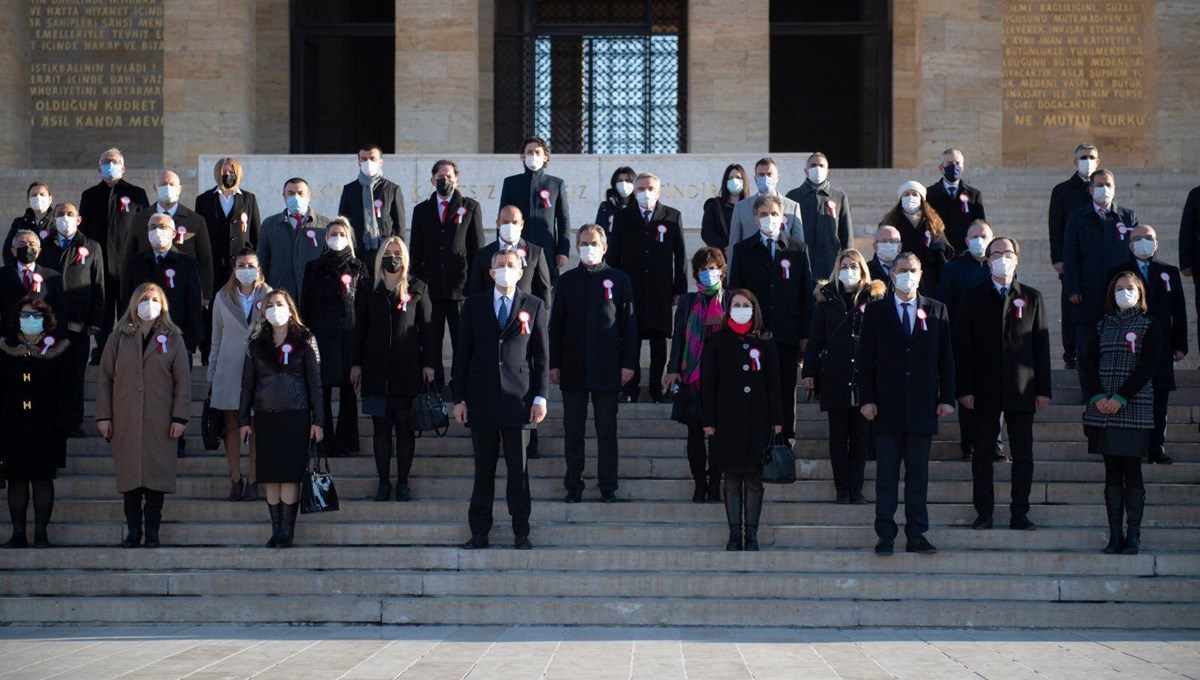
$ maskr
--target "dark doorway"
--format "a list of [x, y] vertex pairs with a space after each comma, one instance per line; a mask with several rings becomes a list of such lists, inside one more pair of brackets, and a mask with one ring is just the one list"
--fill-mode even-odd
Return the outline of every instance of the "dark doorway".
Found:
[[395, 0], [291, 0], [291, 89], [290, 94], [291, 128], [290, 145], [292, 153], [354, 153], [365, 140], [380, 144], [385, 153], [394, 152], [395, 124], [394, 48], [395, 42]]
[[888, 0], [770, 0], [771, 33], [770, 54], [771, 83], [770, 120], [770, 149], [774, 152], [824, 151], [829, 157], [831, 165], [842, 167], [888, 167], [891, 163], [891, 19]]

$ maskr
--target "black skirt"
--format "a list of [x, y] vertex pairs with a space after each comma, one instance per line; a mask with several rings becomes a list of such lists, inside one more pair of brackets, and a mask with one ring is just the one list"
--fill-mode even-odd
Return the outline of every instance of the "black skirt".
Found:
[[256, 437], [256, 482], [261, 483], [300, 483], [307, 467], [310, 448], [309, 432], [312, 423], [311, 414], [308, 410], [277, 412], [255, 412], [253, 424]]
[[1085, 425], [1084, 430], [1088, 440], [1088, 449], [1089, 453], [1100, 455], [1142, 458], [1148, 456], [1152, 430], [1114, 427], [1101, 427]]

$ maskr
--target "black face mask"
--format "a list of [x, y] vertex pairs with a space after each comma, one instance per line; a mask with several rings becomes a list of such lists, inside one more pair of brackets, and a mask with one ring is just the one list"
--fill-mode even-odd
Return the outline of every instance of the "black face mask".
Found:
[[397, 273], [401, 270], [402, 264], [401, 258], [392, 256], [382, 258], [382, 266], [385, 271], [393, 274]]
[[223, 187], [227, 189], [232, 188], [236, 185], [237, 181], [237, 177], [235, 175], [226, 173], [221, 175], [221, 183]]
[[17, 248], [17, 258], [20, 263], [25, 264], [31, 264], [35, 262], [38, 255], [38, 251], [36, 248], [28, 246], [21, 246]]
[[440, 196], [449, 196], [454, 189], [454, 184], [447, 178], [443, 177], [436, 180], [436, 189]]

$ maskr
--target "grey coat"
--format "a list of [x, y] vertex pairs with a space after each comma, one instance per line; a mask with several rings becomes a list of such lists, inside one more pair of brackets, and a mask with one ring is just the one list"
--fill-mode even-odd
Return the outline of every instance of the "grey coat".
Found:
[[[727, 259], [732, 259], [734, 245], [757, 233], [759, 229], [753, 210], [753, 204], [757, 194], [736, 202], [729, 227], [729, 245], [726, 250]], [[804, 228], [799, 204], [780, 193], [778, 195], [784, 204], [784, 223], [780, 232], [795, 242], [805, 243]]]
[[251, 333], [262, 317], [263, 300], [272, 289], [269, 285], [263, 284], [254, 291], [253, 298], [255, 302], [249, 320], [243, 315], [240, 300], [231, 297], [223, 288], [216, 293], [213, 306], [211, 346], [207, 376], [211, 386], [211, 407], [219, 410], [234, 411], [240, 409], [241, 385], [241, 375]]
[[263, 220], [260, 230], [257, 252], [267, 283], [274, 289], [287, 290], [299, 304], [306, 263], [318, 258], [325, 249], [325, 229], [331, 219], [318, 213], [310, 207], [302, 227], [298, 232], [285, 211], [271, 215]]

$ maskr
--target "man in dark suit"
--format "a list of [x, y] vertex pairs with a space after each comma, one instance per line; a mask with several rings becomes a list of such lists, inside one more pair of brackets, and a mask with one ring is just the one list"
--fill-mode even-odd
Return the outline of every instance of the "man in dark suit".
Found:
[[547, 414], [548, 360], [547, 314], [542, 300], [515, 287], [523, 272], [519, 255], [508, 251], [494, 255], [492, 273], [495, 284], [492, 291], [473, 295], [464, 302], [453, 366], [454, 415], [457, 422], [470, 427], [475, 461], [474, 482], [468, 517], [472, 537], [462, 547], [469, 549], [487, 548], [492, 524], [496, 464], [502, 452], [507, 464], [507, 501], [517, 549], [532, 549], [529, 538], [530, 492], [524, 451], [526, 430], [541, 422]]
[[158, 200], [154, 204], [132, 216], [123, 228], [121, 236], [126, 258], [133, 259], [137, 254], [151, 252], [150, 242], [145, 236], [148, 230], [151, 215], [164, 214], [171, 218], [176, 230], [175, 250], [196, 259], [201, 283], [202, 305], [208, 307], [212, 299], [214, 285], [212, 244], [205, 219], [200, 215], [179, 202], [181, 189], [179, 177], [174, 172], [164, 171], [157, 177], [155, 188]]
[[514, 250], [522, 259], [523, 274], [517, 285], [518, 289], [547, 301], [551, 298], [551, 282], [546, 254], [538, 245], [522, 238], [524, 224], [520, 210], [514, 206], [508, 205], [501, 208], [497, 221], [497, 240], [480, 248], [474, 258], [467, 288], [468, 295], [487, 291], [495, 286], [490, 274], [492, 258], [499, 250]]
[[900, 233], [894, 226], [886, 225], [881, 225], [876, 230], [873, 243], [874, 255], [868, 262], [868, 268], [873, 280], [881, 280], [887, 284], [889, 293], [893, 290], [893, 285], [890, 273], [895, 258], [899, 253], [902, 246], [902, 239]]
[[564, 502], [577, 503], [582, 500], [587, 409], [589, 398], [592, 403], [597, 441], [597, 473], [602, 502], [615, 502], [618, 485], [618, 446], [617, 427], [618, 397], [621, 387], [634, 379], [640, 353], [640, 344], [635, 309], [635, 295], [630, 277], [604, 262], [609, 243], [604, 228], [594, 223], [580, 227], [577, 239], [581, 265], [560, 274], [550, 315], [549, 338], [550, 382], [561, 385], [563, 398], [566, 470], [564, 485], [567, 490]]
[[1110, 270], [1108, 280], [1121, 273], [1131, 272], [1141, 277], [1145, 287], [1149, 315], [1158, 320], [1163, 342], [1158, 369], [1153, 377], [1154, 402], [1153, 407], [1154, 429], [1150, 444], [1149, 463], [1172, 464], [1173, 458], [1165, 454], [1165, 439], [1170, 392], [1176, 388], [1174, 365], [1185, 357], [1188, 351], [1188, 340], [1186, 302], [1179, 269], [1156, 258], [1158, 246], [1156, 231], [1150, 226], [1140, 225], [1131, 232], [1130, 246], [1131, 258], [1124, 264]]
[[926, 200], [941, 218], [945, 226], [945, 235], [955, 252], [962, 252], [966, 247], [966, 234], [970, 224], [976, 220], [987, 220], [979, 189], [969, 186], [962, 178], [966, 161], [960, 149], [950, 148], [944, 151], [939, 169], [943, 176], [941, 180], [926, 187], [927, 196]]
[[345, 185], [340, 198], [337, 214], [348, 218], [354, 230], [356, 241], [359, 245], [359, 257], [373, 274], [375, 256], [381, 241], [389, 236], [398, 236], [407, 242], [403, 193], [400, 187], [383, 176], [383, 160], [381, 147], [375, 144], [369, 143], [362, 145], [357, 155], [359, 170], [357, 179]]
[[1192, 278], [1197, 291], [1196, 300], [1197, 321], [1200, 325], [1200, 276], [1193, 275], [1193, 268], [1200, 265], [1200, 186], [1196, 186], [1188, 193], [1181, 218], [1178, 244], [1180, 260], [1180, 267], [1182, 275]]
[[[662, 382], [667, 358], [667, 340], [673, 333], [673, 312], [679, 298], [686, 290], [687, 282], [685, 271], [686, 254], [680, 212], [660, 202], [661, 184], [659, 178], [649, 173], [641, 173], [635, 181], [635, 200], [616, 214], [606, 257], [613, 267], [627, 274], [632, 282], [639, 340], [647, 340], [650, 346], [650, 365], [647, 379], [649, 396], [655, 404], [664, 401]], [[621, 402], [636, 402], [640, 393], [641, 370], [639, 361], [634, 364], [634, 377], [625, 384]]]
[[828, 179], [829, 162], [826, 156], [821, 151], [810, 155], [806, 162], [806, 180], [802, 185], [787, 193], [786, 197], [799, 204], [804, 234], [804, 242], [807, 247], [812, 269], [816, 278], [827, 278], [833, 272], [838, 253], [843, 249], [854, 248], [851, 212], [846, 192], [833, 186]]
[[1111, 171], [1102, 168], [1095, 171], [1090, 178], [1090, 190], [1092, 198], [1088, 205], [1070, 214], [1067, 221], [1063, 247], [1064, 285], [1069, 301], [1074, 305], [1071, 314], [1075, 327], [1077, 355], [1082, 356], [1095, 336], [1096, 324], [1104, 314], [1109, 280], [1107, 276], [1113, 268], [1124, 264], [1129, 258], [1130, 233], [1140, 224], [1133, 210], [1115, 204], [1115, 177]]
[[[1098, 150], [1093, 144], [1080, 144], [1074, 152], [1073, 161], [1075, 172], [1070, 178], [1054, 187], [1051, 194], [1048, 219], [1050, 252], [1052, 264], [1062, 282], [1064, 277], [1064, 241], [1067, 220], [1070, 214], [1090, 204], [1090, 175], [1098, 168]], [[1071, 313], [1074, 307], [1069, 301], [1065, 285], [1061, 285], [1061, 329], [1065, 364], [1068, 369], [1077, 369], [1077, 356], [1075, 344], [1075, 331]]]
[[138, 286], [144, 283], [154, 283], [163, 288], [167, 298], [171, 319], [180, 327], [190, 357], [199, 344], [201, 327], [201, 289], [200, 278], [195, 258], [182, 252], [178, 245], [178, 233], [171, 218], [166, 213], [158, 213], [151, 216], [146, 234], [141, 237], [149, 243], [149, 249], [136, 255], [128, 262], [120, 298], [127, 303]]
[[0, 268], [0, 328], [6, 334], [17, 330], [16, 306], [22, 298], [31, 295], [43, 300], [52, 307], [57, 317], [62, 318], [64, 313], [61, 275], [58, 271], [38, 264], [41, 247], [38, 234], [28, 230], [19, 230], [14, 237], [11, 252], [17, 263]]
[[[78, 230], [80, 219], [76, 206], [68, 201], [58, 205], [54, 211], [55, 232], [52, 238], [46, 240], [38, 258], [39, 263], [60, 271], [63, 291], [61, 309], [64, 316], [58, 319], [59, 329], [65, 329], [74, 358], [77, 378], [76, 395], [78, 412], [82, 413], [84, 397], [84, 376], [90, 352], [91, 337], [97, 334], [103, 322], [104, 306], [105, 263], [101, 246]], [[81, 427], [77, 427], [71, 432], [72, 436], [84, 437]]]
[[[1012, 530], [1031, 530], [1037, 527], [1028, 519], [1030, 491], [1033, 477], [1033, 422], [1035, 412], [1046, 408], [1051, 398], [1050, 344], [1047, 314], [1041, 292], [1014, 279], [1019, 259], [1019, 246], [1014, 239], [1001, 237], [990, 242], [987, 249], [990, 278], [960, 295], [950, 314], [955, 360], [956, 391], [961, 408], [972, 412], [973, 435], [977, 451], [982, 452], [991, 447], [999, 434], [1001, 413], [1007, 426], [1012, 456], [1011, 516], [1009, 525]], [[992, 529], [994, 508], [993, 461], [985, 455], [976, 455], [972, 462], [974, 506], [978, 515], [972, 526], [976, 529]]]
[[[452, 346], [457, 341], [459, 316], [472, 263], [484, 240], [480, 203], [458, 192], [458, 166], [451, 160], [438, 160], [433, 167], [431, 181], [436, 190], [429, 198], [413, 207], [410, 248], [413, 275], [426, 283], [432, 306], [433, 344], [442, 348], [445, 329], [448, 324]], [[444, 368], [439, 354], [434, 367], [437, 383], [444, 386]]]
[[872, 422], [876, 445], [877, 466], [875, 530], [879, 538], [875, 550], [878, 555], [892, 555], [898, 530], [894, 518], [898, 502], [899, 467], [903, 461], [905, 472], [906, 552], [933, 554], [937, 549], [924, 537], [929, 525], [927, 507], [928, 465], [933, 435], [939, 431], [938, 418], [950, 415], [954, 409], [955, 372], [948, 315], [945, 304], [918, 294], [922, 270], [917, 255], [905, 252], [896, 257], [892, 273], [895, 293], [866, 307], [857, 357], [862, 415]]
[[500, 206], [516, 206], [525, 218], [526, 224], [525, 235], [528, 240], [539, 246], [546, 255], [551, 281], [556, 280], [560, 271], [567, 265], [570, 249], [569, 236], [569, 211], [566, 188], [562, 179], [545, 173], [544, 169], [550, 160], [550, 150], [547, 142], [539, 137], [529, 137], [522, 142], [521, 158], [525, 166], [523, 173], [504, 178], [500, 198]]
[[781, 374], [780, 384], [783, 398], [783, 435], [788, 439], [795, 438], [795, 396], [799, 362], [806, 345], [813, 304], [813, 281], [805, 243], [795, 242], [782, 232], [783, 203], [778, 195], [760, 194], [754, 201], [754, 212], [760, 229], [757, 234], [734, 245], [733, 258], [728, 277], [730, 289], [746, 288], [753, 293], [761, 305], [766, 327], [771, 331], [778, 351]]
[[124, 262], [114, 249], [119, 240], [117, 236], [124, 218], [137, 212], [149, 205], [146, 193], [143, 189], [126, 182], [123, 178], [125, 167], [123, 155], [119, 149], [111, 148], [103, 153], [99, 160], [99, 171], [102, 177], [100, 182], [82, 193], [78, 207], [81, 220], [81, 229], [100, 246], [105, 255], [105, 302], [103, 318], [97, 337], [97, 346], [92, 358], [93, 365], [98, 365], [100, 353], [113, 328], [118, 308], [125, 302], [118, 300], [123, 272]]

